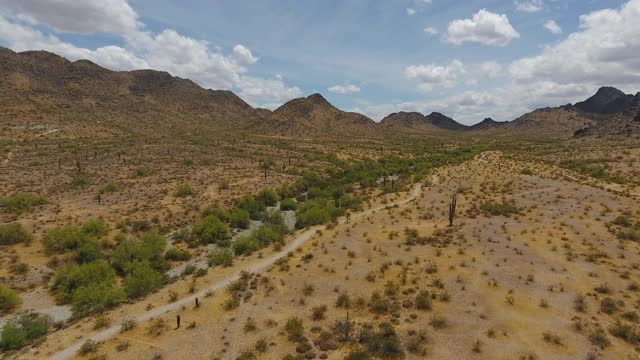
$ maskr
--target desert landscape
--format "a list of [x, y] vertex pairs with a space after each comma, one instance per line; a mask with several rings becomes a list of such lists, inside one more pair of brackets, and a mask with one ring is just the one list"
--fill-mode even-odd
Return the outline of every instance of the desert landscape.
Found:
[[[217, 90], [163, 68], [124, 70], [99, 64], [90, 55], [79, 59], [45, 47], [24, 51], [0, 48], [0, 359], [155, 359], [286, 359], [364, 360], [369, 359], [640, 360], [640, 93], [628, 94], [600, 80], [594, 93], [572, 104], [534, 108], [507, 121], [478, 117], [474, 123], [458, 121], [442, 112], [395, 108], [374, 120], [369, 113], [334, 105], [326, 96], [312, 90], [266, 109], [249, 102], [246, 91]], [[0, 4], [0, 46], [9, 42], [9, 27], [41, 22], [36, 13], [21, 17], [27, 9]], [[237, 68], [258, 62], [245, 47], [233, 49]], [[346, 84], [327, 90], [342, 95], [360, 90]], [[632, 0], [617, 10], [623, 16], [640, 5]], [[414, 17], [428, 1], [405, 11]], [[406, 73], [425, 70], [408, 67]]]

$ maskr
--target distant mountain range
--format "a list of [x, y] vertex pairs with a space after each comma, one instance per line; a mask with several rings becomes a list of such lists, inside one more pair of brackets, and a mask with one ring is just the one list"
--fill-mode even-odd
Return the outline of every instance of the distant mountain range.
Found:
[[640, 94], [628, 95], [612, 87], [602, 87], [589, 99], [575, 104], [535, 110], [509, 122], [498, 122], [489, 118], [468, 127], [436, 111], [426, 115], [416, 112], [401, 112], [390, 114], [378, 124], [363, 114], [339, 110], [319, 94], [292, 100], [273, 111], [253, 108], [231, 91], [211, 90], [204, 89], [190, 80], [174, 77], [165, 72], [150, 70], [117, 72], [106, 69], [86, 60], [72, 62], [52, 53], [41, 51], [14, 52], [0, 47], [0, 127], [60, 127], [69, 136], [101, 135], [123, 133], [154, 134], [160, 136], [171, 136], [179, 133], [190, 134], [212, 129], [245, 131], [268, 135], [291, 136], [384, 136], [391, 133], [437, 134], [441, 132], [530, 132], [564, 136], [577, 136], [632, 135], [638, 133]]

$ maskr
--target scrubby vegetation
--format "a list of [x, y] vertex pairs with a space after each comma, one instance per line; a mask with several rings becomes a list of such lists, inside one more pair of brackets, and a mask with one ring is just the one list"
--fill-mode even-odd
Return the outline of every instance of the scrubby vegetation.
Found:
[[0, 314], [8, 312], [12, 310], [19, 305], [21, 301], [18, 293], [14, 290], [9, 288], [4, 285], [0, 284]]
[[22, 193], [18, 193], [8, 197], [0, 199], [0, 208], [2, 208], [6, 211], [15, 214], [21, 214], [32, 211], [33, 208], [39, 206], [46, 204], [47, 200], [41, 196], [29, 194]]
[[0, 348], [4, 351], [17, 350], [31, 343], [47, 333], [50, 325], [50, 321], [46, 316], [30, 313], [21, 316], [15, 320], [9, 322], [4, 326], [0, 335]]
[[31, 234], [26, 231], [21, 224], [17, 223], [10, 223], [8, 224], [0, 224], [0, 245], [10, 245], [20, 243], [28, 243], [31, 239]]

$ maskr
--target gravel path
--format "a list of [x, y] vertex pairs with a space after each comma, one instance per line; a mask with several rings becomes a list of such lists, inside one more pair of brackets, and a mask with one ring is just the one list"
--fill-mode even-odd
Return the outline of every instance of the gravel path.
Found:
[[[180, 310], [182, 307], [193, 303], [196, 297], [203, 298], [207, 293], [214, 292], [226, 287], [236, 280], [240, 278], [240, 270], [238, 274], [225, 279], [211, 283], [208, 287], [194, 294], [167, 305], [145, 312], [133, 318], [136, 322], [141, 323], [173, 311]], [[263, 272], [272, 266], [280, 259], [284, 257], [289, 253], [294, 251], [315, 235], [319, 231], [327, 229], [325, 225], [321, 225], [312, 227], [300, 233], [278, 253], [268, 258], [247, 267], [241, 270], [253, 273]], [[98, 342], [103, 342], [117, 335], [120, 331], [120, 325], [114, 325], [93, 335], [75, 343], [50, 357], [51, 360], [59, 360], [72, 359], [85, 341], [90, 340]], [[351, 215], [350, 219], [356, 219], [364, 217], [376, 212], [392, 207], [406, 204], [417, 199], [422, 189], [422, 184], [417, 184], [407, 198], [376, 207]], [[346, 223], [347, 219], [343, 217], [338, 220], [338, 224]]]

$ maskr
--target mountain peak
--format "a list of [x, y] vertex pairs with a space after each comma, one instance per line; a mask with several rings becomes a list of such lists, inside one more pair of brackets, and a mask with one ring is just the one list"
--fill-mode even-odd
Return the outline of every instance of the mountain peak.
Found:
[[313, 94], [308, 96], [306, 99], [318, 105], [328, 105], [332, 106], [326, 98], [324, 98], [321, 94], [317, 93], [315, 93]]
[[586, 100], [575, 104], [574, 107], [581, 111], [590, 113], [605, 114], [616, 113], [622, 111], [621, 109], [625, 107], [626, 99], [627, 95], [618, 89], [610, 86], [606, 86], [598, 89], [598, 91], [592, 96]]
[[607, 96], [615, 98], [618, 97], [623, 96], [626, 94], [625, 93], [618, 89], [614, 87], [610, 86], [602, 86], [604, 87], [600, 87], [594, 96]]

